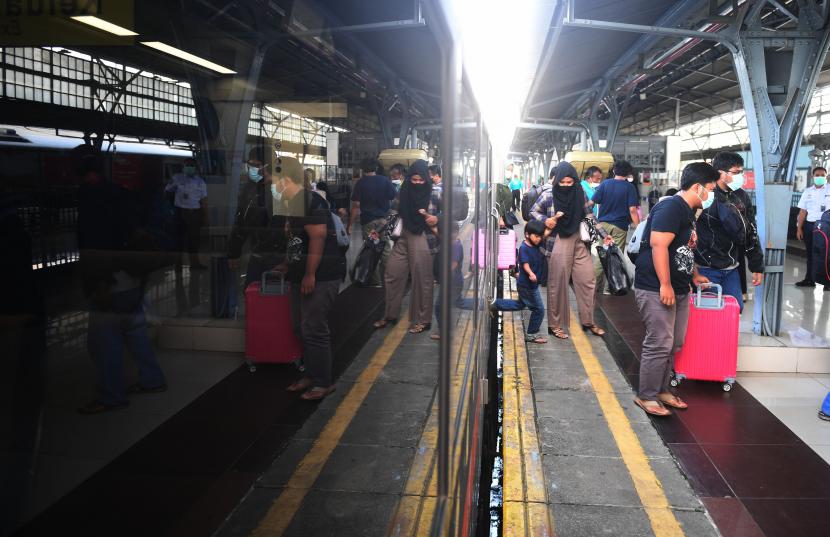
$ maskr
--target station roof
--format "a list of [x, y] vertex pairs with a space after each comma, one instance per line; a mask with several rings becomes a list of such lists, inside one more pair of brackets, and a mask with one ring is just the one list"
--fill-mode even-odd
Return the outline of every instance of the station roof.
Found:
[[[563, 25], [567, 2], [561, 2], [551, 21], [551, 28], [533, 89], [523, 110], [523, 122], [541, 122], [553, 120], [586, 120], [592, 105], [598, 104], [596, 91], [609, 82], [606, 104], [612, 99], [623, 109], [618, 135], [651, 135], [674, 126], [677, 102], [680, 101], [680, 124], [686, 124], [742, 108], [738, 84], [733, 73], [731, 56], [725, 48], [713, 41]], [[574, 18], [712, 31], [720, 30], [724, 26], [709, 14], [709, 0], [629, 0], [622, 2], [603, 0], [576, 0]], [[514, 139], [513, 150], [523, 152], [550, 148], [563, 138], [564, 133], [519, 129]], [[787, 16], [771, 4], [762, 11], [767, 25], [787, 29], [792, 23]], [[718, 6], [717, 14], [730, 15], [732, 1], [727, 1]], [[819, 86], [830, 83], [827, 61], [818, 82]], [[780, 0], [784, 7], [797, 12], [797, 0]], [[597, 116], [602, 121], [609, 116], [604, 106], [599, 106]]]

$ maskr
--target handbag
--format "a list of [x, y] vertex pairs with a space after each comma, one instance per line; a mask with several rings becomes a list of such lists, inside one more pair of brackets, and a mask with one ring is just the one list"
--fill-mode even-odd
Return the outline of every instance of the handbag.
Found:
[[593, 239], [590, 228], [588, 224], [587, 220], [583, 219], [580, 223], [579, 229], [580, 235], [580, 239], [584, 242], [592, 242]]

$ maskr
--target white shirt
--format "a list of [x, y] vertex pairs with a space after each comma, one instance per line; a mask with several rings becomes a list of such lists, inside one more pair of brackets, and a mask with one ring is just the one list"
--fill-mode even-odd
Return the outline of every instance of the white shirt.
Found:
[[166, 192], [175, 191], [174, 206], [185, 209], [199, 209], [201, 200], [207, 197], [206, 183], [200, 176], [188, 176], [182, 173], [173, 176], [171, 183], [166, 186]]
[[813, 186], [809, 187], [803, 192], [798, 204], [798, 208], [807, 211], [806, 221], [813, 222], [820, 220], [823, 212], [830, 209], [830, 186], [826, 185], [820, 189]]

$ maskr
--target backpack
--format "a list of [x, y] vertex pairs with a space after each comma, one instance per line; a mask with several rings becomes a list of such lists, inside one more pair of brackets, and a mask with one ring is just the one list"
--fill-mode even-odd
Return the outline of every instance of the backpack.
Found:
[[340, 217], [333, 212], [329, 211], [334, 226], [338, 247], [344, 252], [348, 250], [350, 243], [350, 238], [344, 225]]
[[825, 211], [822, 216], [815, 224], [813, 232], [813, 265], [815, 282], [824, 285], [830, 285], [830, 264], [828, 258], [828, 253], [830, 250], [830, 211]]
[[529, 221], [531, 217], [530, 212], [533, 206], [538, 199], [541, 193], [541, 189], [533, 185], [523, 196], [521, 202], [521, 211], [522, 217], [525, 222]]
[[647, 218], [640, 222], [631, 238], [626, 246], [626, 252], [629, 258], [634, 264], [639, 253], [644, 234], [648, 220]]

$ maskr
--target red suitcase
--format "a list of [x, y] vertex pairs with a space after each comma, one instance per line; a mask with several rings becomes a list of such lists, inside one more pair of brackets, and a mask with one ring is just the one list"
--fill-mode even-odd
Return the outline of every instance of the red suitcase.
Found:
[[674, 373], [671, 383], [675, 387], [684, 379], [701, 380], [723, 382], [723, 391], [730, 391], [736, 379], [740, 308], [735, 298], [731, 296], [724, 296], [720, 285], [712, 284], [706, 289], [715, 289], [717, 293], [705, 292], [699, 287], [697, 294], [692, 296], [690, 302], [690, 313], [686, 338], [683, 347], [675, 356]]
[[288, 363], [300, 361], [303, 346], [293, 333], [290, 311], [290, 299], [283, 275], [276, 272], [267, 272], [263, 274], [262, 281], [250, 284], [245, 291], [246, 317], [245, 354], [249, 369], [254, 372], [256, 363]]

